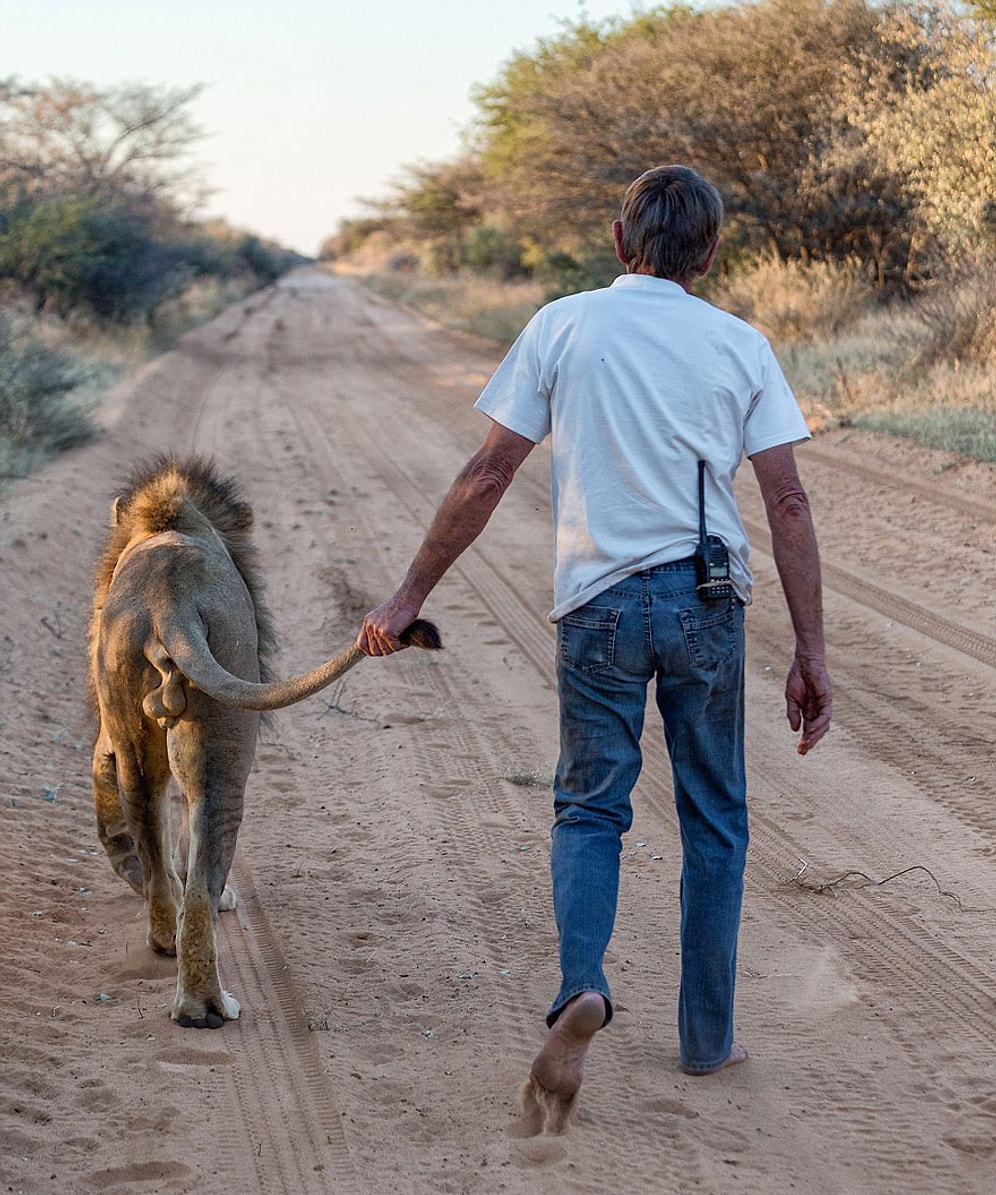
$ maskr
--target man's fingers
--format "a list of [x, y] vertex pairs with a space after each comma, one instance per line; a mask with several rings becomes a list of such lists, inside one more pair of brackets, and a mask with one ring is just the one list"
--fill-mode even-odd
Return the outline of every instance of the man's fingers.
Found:
[[807, 714], [803, 726], [803, 735], [797, 748], [799, 754], [807, 754], [824, 736], [829, 728], [831, 720], [831, 709], [828, 702], [815, 716]]

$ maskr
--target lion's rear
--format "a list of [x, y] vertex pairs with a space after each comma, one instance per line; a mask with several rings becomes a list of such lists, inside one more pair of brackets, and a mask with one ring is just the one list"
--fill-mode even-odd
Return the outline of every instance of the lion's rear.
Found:
[[212, 461], [196, 456], [181, 459], [169, 454], [160, 454], [136, 465], [127, 483], [118, 491], [113, 504], [113, 523], [95, 575], [92, 634], [122, 554], [135, 537], [173, 531], [197, 534], [206, 520], [221, 539], [250, 594], [254, 610], [261, 679], [269, 679], [270, 673], [264, 659], [275, 650], [274, 636], [252, 537], [253, 513], [251, 506], [242, 500], [236, 479], [220, 475]]
[[[163, 640], [175, 639], [174, 646], [207, 636], [222, 662], [250, 679], [268, 678], [260, 657], [273, 643], [250, 533], [254, 517], [233, 479], [221, 477], [209, 460], [161, 455], [137, 466], [115, 498], [113, 523], [96, 575], [90, 639], [91, 687], [99, 723], [94, 755], [93, 778], [98, 831], [114, 869], [144, 896], [148, 910], [150, 947], [166, 954], [177, 950], [177, 911], [190, 905], [189, 934], [179, 945], [179, 980], [172, 1015], [183, 1024], [214, 1025], [238, 1015], [238, 1004], [221, 988], [213, 926], [241, 820], [244, 789], [255, 747], [258, 714], [222, 708], [186, 682], [162, 647]], [[171, 858], [167, 793], [171, 773], [184, 793], [190, 830], [190, 850], [180, 853], [189, 866], [185, 880]], [[148, 695], [159, 691], [164, 670], [174, 679], [178, 706], [159, 719], [148, 714]]]

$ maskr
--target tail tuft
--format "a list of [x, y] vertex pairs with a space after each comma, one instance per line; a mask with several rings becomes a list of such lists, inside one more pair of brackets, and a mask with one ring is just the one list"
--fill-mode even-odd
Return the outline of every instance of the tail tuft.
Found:
[[421, 619], [416, 619], [403, 631], [400, 637], [403, 643], [410, 646], [415, 646], [427, 650], [441, 650], [443, 646], [441, 636], [437, 627], [431, 622]]

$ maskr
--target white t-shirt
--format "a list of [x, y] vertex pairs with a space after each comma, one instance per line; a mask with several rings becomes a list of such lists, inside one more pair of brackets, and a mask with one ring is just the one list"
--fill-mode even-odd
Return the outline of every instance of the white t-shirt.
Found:
[[537, 443], [550, 434], [555, 557], [553, 622], [583, 605], [626, 575], [692, 555], [698, 540], [697, 461], [706, 460], [706, 520], [708, 533], [720, 536], [729, 548], [732, 580], [740, 598], [750, 601], [749, 547], [733, 494], [733, 479], [743, 456], [810, 438], [806, 422], [765, 337], [747, 323], [691, 295], [671, 280], [628, 273], [606, 288], [560, 298], [540, 310], [525, 327], [475, 405], [499, 424]]

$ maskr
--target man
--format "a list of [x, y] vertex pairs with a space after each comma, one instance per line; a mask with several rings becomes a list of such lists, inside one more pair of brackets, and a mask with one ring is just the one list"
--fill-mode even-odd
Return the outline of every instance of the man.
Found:
[[[685, 166], [652, 169], [630, 184], [613, 231], [616, 253], [628, 272], [606, 288], [556, 300], [534, 315], [475, 404], [494, 421], [481, 446], [450, 486], [398, 592], [366, 616], [357, 643], [368, 655], [388, 655], [446, 570], [481, 532], [529, 450], [550, 434], [555, 543], [554, 587], [561, 750], [555, 778], [551, 865], [563, 984], [546, 1018], [550, 1030], [523, 1091], [523, 1109], [534, 1131], [562, 1132], [574, 1115], [589, 1042], [612, 1017], [611, 993], [601, 965], [616, 913], [621, 836], [632, 825], [630, 794], [641, 769], [640, 741], [648, 686], [652, 681], [670, 755], [683, 852], [681, 887], [681, 976], [678, 1017], [681, 1068], [702, 1076], [743, 1061], [747, 1053], [732, 1039], [734, 977], [748, 834], [743, 739], [743, 605], [751, 599], [747, 541], [731, 487], [742, 456], [751, 460], [766, 506], [775, 559], [795, 633], [795, 651], [786, 686], [787, 716], [803, 755], [824, 736], [831, 718], [830, 683], [825, 669], [819, 560], [807, 498], [796, 471], [792, 445], [809, 438], [808, 428], [767, 342], [754, 328], [691, 295], [691, 287], [713, 264], [723, 208], [716, 188]], [[705, 578], [694, 559], [701, 536], [700, 488], [707, 529], [725, 544], [729, 569]]]

